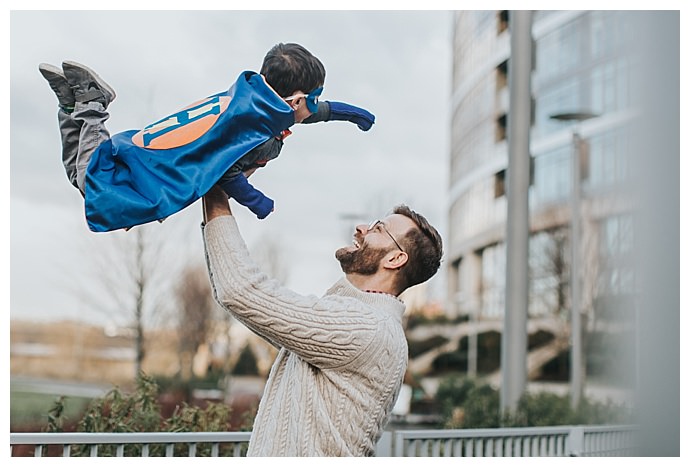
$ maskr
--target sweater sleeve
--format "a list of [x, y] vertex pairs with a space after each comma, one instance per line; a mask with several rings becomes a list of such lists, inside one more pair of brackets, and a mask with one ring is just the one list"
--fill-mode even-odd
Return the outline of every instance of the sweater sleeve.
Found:
[[275, 280], [262, 273], [250, 257], [233, 216], [221, 216], [209, 222], [203, 228], [205, 251], [210, 280], [216, 301], [252, 331], [272, 343], [297, 354], [312, 365], [321, 368], [334, 368], [346, 365], [362, 353], [373, 340], [377, 330], [377, 317], [374, 311], [357, 300], [345, 297], [327, 295], [321, 298], [314, 296], [304, 296], [282, 286]]

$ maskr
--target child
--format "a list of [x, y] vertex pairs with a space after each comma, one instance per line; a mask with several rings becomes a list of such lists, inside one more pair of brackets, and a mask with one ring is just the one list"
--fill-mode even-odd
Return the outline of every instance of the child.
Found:
[[277, 44], [266, 54], [260, 73], [244, 71], [229, 90], [208, 97], [139, 131], [131, 130], [111, 136], [104, 124], [109, 116], [106, 109], [116, 96], [115, 92], [101, 77], [84, 65], [68, 61], [63, 62], [62, 69], [42, 63], [38, 68], [57, 96], [59, 105], [58, 118], [63, 144], [63, 161], [69, 180], [84, 195], [87, 223], [92, 231], [101, 232], [124, 228], [166, 218], [197, 200], [217, 183], [232, 197], [250, 209], [262, 220], [273, 210], [273, 201], [248, 183], [246, 175], [278, 156], [292, 124], [334, 120], [350, 121], [366, 132], [374, 122], [374, 116], [366, 110], [338, 102], [318, 102], [326, 78], [322, 63], [299, 44]]

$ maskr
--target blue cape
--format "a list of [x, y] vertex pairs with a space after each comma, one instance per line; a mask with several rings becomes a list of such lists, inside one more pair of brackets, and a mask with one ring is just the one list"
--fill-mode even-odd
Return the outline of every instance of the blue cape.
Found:
[[85, 214], [89, 228], [95, 232], [104, 232], [138, 225], [165, 218], [185, 208], [204, 195], [237, 160], [263, 142], [278, 135], [294, 124], [294, 111], [265, 82], [261, 74], [245, 70], [229, 90], [208, 97], [139, 131], [132, 130], [119, 133], [101, 144], [94, 153], [88, 167], [85, 182]]

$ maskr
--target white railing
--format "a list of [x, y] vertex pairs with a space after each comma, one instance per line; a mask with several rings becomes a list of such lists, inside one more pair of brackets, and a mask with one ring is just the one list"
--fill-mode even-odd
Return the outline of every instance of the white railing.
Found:
[[[210, 457], [226, 456], [231, 457], [240, 457], [245, 455], [251, 432], [182, 432], [176, 433], [160, 432], [150, 433], [10, 433], [10, 443], [13, 456], [27, 454], [18, 447], [33, 447], [33, 457], [56, 456], [67, 457], [71, 456], [110, 457], [136, 456], [141, 457], [158, 456], [171, 457], [176, 456], [195, 457], [199, 456]], [[88, 447], [88, 453], [84, 452]]]
[[[559, 426], [557, 427], [444, 430], [404, 430], [384, 432], [376, 447], [376, 457], [535, 457], [558, 456], [634, 456], [637, 430], [635, 426]], [[10, 433], [10, 445], [13, 456], [33, 456], [37, 457], [58, 456], [89, 456], [94, 457], [115, 456], [216, 457], [220, 456], [240, 457], [245, 455], [251, 432], [204, 432], [162, 433]]]
[[560, 456], [629, 456], [635, 451], [636, 428], [631, 426], [561, 426], [553, 427], [486, 429], [442, 430], [401, 431], [395, 432], [394, 448], [393, 456], [398, 457], [537, 457]]

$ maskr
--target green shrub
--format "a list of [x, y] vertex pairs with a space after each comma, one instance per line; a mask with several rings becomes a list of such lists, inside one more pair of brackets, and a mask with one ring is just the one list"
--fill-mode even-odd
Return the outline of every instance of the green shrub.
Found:
[[[551, 393], [542, 392], [537, 394], [525, 394], [518, 403], [518, 407], [514, 415], [503, 421], [508, 426], [523, 427], [544, 426], [553, 426], [577, 424], [576, 419], [576, 413], [571, 409], [569, 396], [561, 396]], [[591, 423], [583, 419], [582, 423], [587, 424]]]
[[239, 356], [232, 373], [236, 375], [259, 375], [257, 361], [256, 357], [248, 343], [242, 350]]
[[597, 402], [583, 398], [577, 411], [571, 408], [569, 395], [563, 396], [547, 392], [525, 393], [521, 398], [514, 413], [500, 416], [500, 393], [489, 385], [457, 374], [453, 374], [441, 380], [436, 395], [436, 402], [440, 408], [445, 428], [479, 428], [522, 427], [571, 425], [623, 424], [631, 423], [633, 413], [623, 404], [617, 404], [611, 401]]
[[[229, 430], [231, 409], [223, 403], [209, 403], [203, 408], [182, 403], [167, 420], [161, 416], [158, 400], [158, 386], [151, 377], [141, 373], [137, 380], [136, 392], [127, 395], [118, 388], [114, 388], [101, 398], [94, 399], [79, 422], [77, 431], [95, 433], [177, 432], [191, 432], [224, 431]], [[62, 398], [58, 398], [49, 412], [49, 422], [45, 432], [62, 432], [64, 403]], [[141, 456], [143, 446], [135, 445], [126, 445], [124, 452], [124, 456]], [[115, 455], [115, 445], [98, 445], [98, 455], [105, 457]], [[148, 456], [164, 456], [165, 445], [150, 445]], [[90, 456], [90, 446], [83, 446], [72, 450], [72, 456]], [[201, 444], [196, 447], [196, 456], [210, 456], [211, 446]], [[188, 456], [188, 447], [184, 445], [176, 445], [174, 455], [179, 456]], [[230, 445], [224, 449], [231, 449]]]
[[162, 421], [160, 414], [160, 408], [157, 401], [158, 388], [153, 379], [145, 375], [141, 375], [137, 380], [137, 389], [133, 394], [129, 395], [122, 393], [119, 388], [115, 388], [108, 392], [104, 397], [93, 400], [78, 425], [78, 431], [85, 432], [106, 432], [110, 433], [127, 432], [146, 432], [157, 431]]
[[462, 377], [455, 373], [441, 380], [436, 395], [444, 422], [444, 427], [449, 429], [460, 428], [488, 428], [500, 426], [499, 421], [499, 394], [488, 385], [479, 383], [475, 380]]
[[418, 313], [414, 313], [407, 316], [406, 329], [410, 330], [418, 326], [426, 325], [449, 324], [460, 324], [469, 321], [469, 315], [463, 315], [452, 318], [444, 314], [439, 316], [429, 317]]
[[408, 339], [409, 358], [415, 358], [434, 348], [439, 347], [445, 344], [450, 340], [442, 336], [433, 336], [427, 339], [419, 341]]

